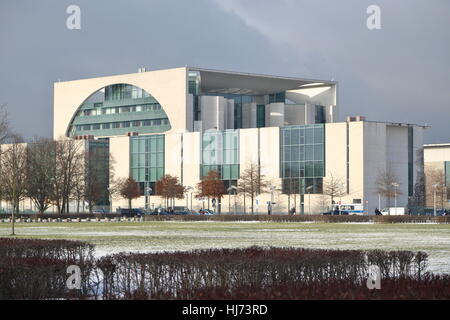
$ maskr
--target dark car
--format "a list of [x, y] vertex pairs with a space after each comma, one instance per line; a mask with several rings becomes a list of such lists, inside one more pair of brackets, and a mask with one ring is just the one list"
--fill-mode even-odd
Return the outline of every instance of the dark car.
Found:
[[120, 209], [119, 212], [122, 216], [123, 217], [140, 217], [144, 215], [145, 215], [145, 211], [141, 209], [136, 209], [132, 208], [134, 209]]
[[335, 209], [335, 210], [324, 212], [321, 214], [326, 215], [348, 215], [350, 214], [346, 211], [340, 211]]
[[158, 208], [156, 209], [151, 212], [150, 211], [150, 215], [169, 215], [170, 213], [170, 212], [163, 208]]

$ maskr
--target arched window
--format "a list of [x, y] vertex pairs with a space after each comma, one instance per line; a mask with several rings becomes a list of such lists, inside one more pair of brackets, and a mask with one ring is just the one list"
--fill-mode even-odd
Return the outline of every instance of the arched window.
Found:
[[67, 136], [71, 137], [85, 135], [91, 135], [99, 137], [103, 137], [123, 135], [128, 132], [147, 133], [161, 133], [170, 130], [171, 126], [167, 115], [157, 100], [145, 90], [135, 86], [127, 84], [115, 84], [103, 88], [92, 94], [77, 110], [71, 122], [67, 131]]

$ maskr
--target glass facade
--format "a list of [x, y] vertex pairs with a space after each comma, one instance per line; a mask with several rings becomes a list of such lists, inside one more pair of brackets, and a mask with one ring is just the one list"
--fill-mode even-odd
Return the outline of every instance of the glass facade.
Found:
[[280, 141], [281, 155], [280, 175], [283, 180], [283, 192], [288, 194], [291, 193], [322, 193], [322, 181], [325, 174], [325, 126], [322, 124], [315, 125], [293, 126], [281, 127]]
[[141, 189], [142, 194], [147, 186], [152, 188], [152, 194], [155, 191], [154, 184], [159, 179], [164, 176], [164, 159], [165, 155], [164, 148], [165, 142], [164, 135], [151, 135], [147, 136], [140, 136], [130, 137], [130, 168], [131, 176], [136, 182], [140, 183]]
[[122, 135], [130, 131], [141, 133], [158, 133], [170, 130], [171, 126], [168, 118], [158, 101], [143, 89], [127, 84], [116, 84], [104, 88], [91, 95], [79, 108], [76, 115], [70, 125], [68, 132], [68, 136], [86, 135], [105, 136]]
[[257, 128], [265, 127], [265, 105], [257, 105], [257, 117], [256, 115], [257, 121]]
[[108, 192], [109, 184], [109, 139], [101, 139], [97, 140], [86, 140], [86, 150], [88, 151], [86, 157], [86, 164], [85, 168], [87, 177], [90, 177], [96, 180], [88, 181], [90, 180], [85, 181], [86, 187], [97, 188], [100, 190], [101, 194], [98, 201], [95, 205], [102, 205], [104, 206], [109, 205], [109, 196]]
[[320, 123], [326, 123], [325, 111], [325, 107], [320, 105], [316, 105], [315, 108], [316, 108], [315, 119], [315, 123], [319, 124]]
[[285, 103], [286, 99], [285, 96], [285, 92], [278, 92], [280, 93], [269, 94], [269, 103]]
[[200, 168], [200, 175], [203, 177], [207, 175], [209, 171], [214, 170], [219, 172], [223, 181], [234, 181], [239, 179], [239, 130], [227, 130], [225, 131], [221, 131], [207, 132], [203, 133], [201, 140], [202, 154], [202, 160]]

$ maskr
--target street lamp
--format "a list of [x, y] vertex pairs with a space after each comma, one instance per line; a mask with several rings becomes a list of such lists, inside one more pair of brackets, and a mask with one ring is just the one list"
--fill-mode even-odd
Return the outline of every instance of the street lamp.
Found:
[[[395, 182], [393, 182], [392, 185], [395, 189], [394, 188], [395, 203], [394, 201], [395, 209], [395, 215], [397, 215], [397, 189], [399, 186], [399, 184]], [[390, 211], [389, 214], [390, 216]]]
[[148, 210], [149, 208], [149, 202], [150, 196], [153, 190], [151, 187], [147, 187], [145, 190], [145, 209]]
[[268, 215], [271, 215], [272, 211], [272, 206], [274, 202], [274, 192], [276, 189], [276, 187], [274, 186], [270, 186], [271, 197], [270, 204], [268, 206]]
[[[230, 200], [231, 196], [231, 192], [234, 190], [237, 190], [237, 187], [233, 185], [232, 185], [226, 190], [228, 191], [229, 199], [229, 212], [228, 210], [229, 214], [231, 210]], [[236, 215], [236, 193], [235, 191], [234, 198], [234, 215]]]
[[[191, 186], [188, 186], [185, 188], [186, 192], [186, 208], [189, 209], [189, 200], [188, 195], [190, 190], [194, 190], [193, 189]], [[192, 210], [192, 191], [191, 192], [191, 203], [190, 210]]]
[[305, 191], [308, 195], [308, 209], [309, 209], [308, 211], [311, 216], [311, 207], [310, 203], [311, 197], [311, 193], [308, 193], [309, 190], [313, 189], [313, 185], [309, 185], [311, 186], [306, 187]]
[[433, 207], [434, 209], [433, 213], [434, 211], [434, 216], [436, 216], [436, 190], [439, 185], [440, 184], [435, 184], [431, 187], [433, 187], [433, 204], [434, 202]]

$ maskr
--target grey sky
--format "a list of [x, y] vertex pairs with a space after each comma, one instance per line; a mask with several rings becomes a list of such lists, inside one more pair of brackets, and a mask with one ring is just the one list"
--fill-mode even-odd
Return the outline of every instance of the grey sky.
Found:
[[[450, 142], [450, 63], [450, 1], [446, 0], [344, 0], [288, 0], [280, 1], [244, 0], [142, 1], [70, 0], [1, 0], [0, 8], [0, 103], [7, 103], [13, 127], [27, 138], [37, 135], [52, 136], [53, 82], [106, 75], [135, 72], [138, 67], [160, 68], [190, 65], [208, 68], [335, 80], [339, 81], [339, 103], [341, 121], [347, 115], [364, 115], [373, 120], [428, 124], [433, 127], [426, 132], [425, 143]], [[371, 4], [378, 4], [382, 10], [382, 30], [371, 31], [366, 28], [366, 8]], [[67, 30], [66, 25], [66, 9], [71, 3], [81, 6], [82, 30]]]

